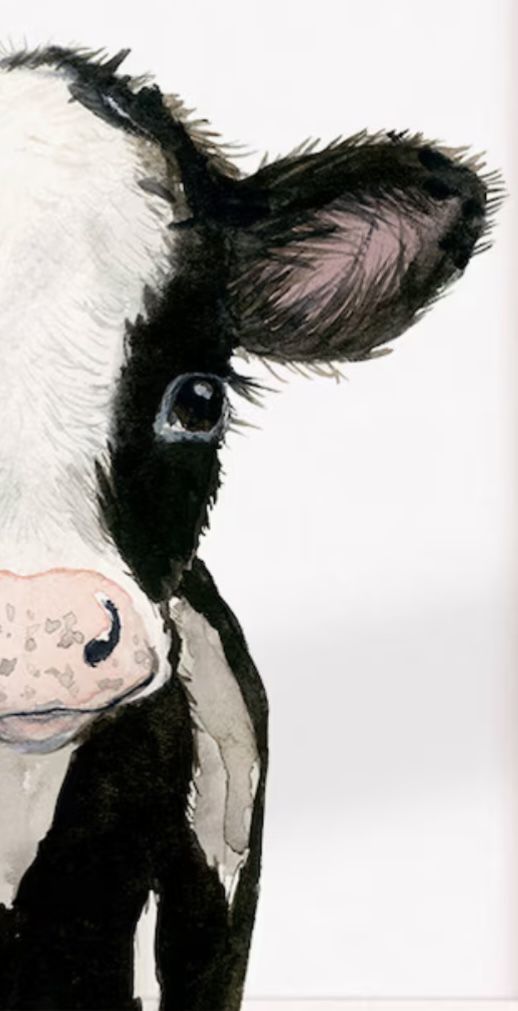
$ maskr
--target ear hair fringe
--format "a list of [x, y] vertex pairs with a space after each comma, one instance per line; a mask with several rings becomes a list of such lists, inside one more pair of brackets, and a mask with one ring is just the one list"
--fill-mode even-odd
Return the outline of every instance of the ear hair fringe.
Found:
[[486, 204], [488, 215], [492, 217], [500, 207], [507, 193], [499, 170], [487, 170], [486, 151], [473, 153], [469, 145], [451, 147], [439, 140], [430, 140], [421, 133], [410, 134], [407, 130], [399, 132], [381, 130], [370, 133], [365, 129], [347, 137], [340, 134], [321, 148], [319, 139], [308, 138], [286, 155], [271, 161], [266, 154], [258, 171], [274, 167], [281, 170], [285, 166], [288, 172], [293, 162], [308, 155], [336, 152], [337, 156], [342, 158], [345, 151], [360, 147], [389, 146], [402, 144], [416, 148], [430, 148], [448, 158], [455, 164], [475, 172], [487, 188], [488, 197]]

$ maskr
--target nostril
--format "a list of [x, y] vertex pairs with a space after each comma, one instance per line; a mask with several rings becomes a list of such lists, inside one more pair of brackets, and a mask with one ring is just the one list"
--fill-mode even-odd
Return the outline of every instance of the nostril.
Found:
[[111, 623], [109, 630], [98, 637], [89, 641], [84, 648], [83, 654], [85, 662], [90, 666], [94, 667], [108, 658], [119, 643], [121, 631], [121, 623], [119, 613], [116, 607], [111, 600], [103, 596], [99, 595], [99, 600], [106, 612], [110, 615]]

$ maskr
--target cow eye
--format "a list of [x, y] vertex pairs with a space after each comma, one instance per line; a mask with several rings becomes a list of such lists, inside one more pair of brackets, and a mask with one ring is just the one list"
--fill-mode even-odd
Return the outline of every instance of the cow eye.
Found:
[[179, 376], [168, 386], [164, 394], [154, 425], [155, 434], [166, 441], [172, 442], [185, 441], [213, 441], [220, 437], [224, 430], [228, 415], [228, 404], [223, 381], [217, 376], [205, 373], [192, 373]]

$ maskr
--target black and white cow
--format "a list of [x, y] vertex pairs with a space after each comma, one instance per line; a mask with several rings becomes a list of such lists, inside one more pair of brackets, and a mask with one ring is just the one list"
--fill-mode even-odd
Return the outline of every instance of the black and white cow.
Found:
[[230, 364], [236, 348], [277, 361], [310, 363], [367, 358], [383, 343], [404, 331], [448, 283], [462, 272], [485, 228], [488, 186], [461, 157], [405, 135], [358, 136], [319, 151], [304, 149], [245, 178], [187, 121], [179, 101], [162, 95], [157, 87], [116, 74], [123, 55], [105, 62], [87, 54], [53, 48], [5, 57], [0, 66], [0, 567], [0, 1006], [5, 1009], [128, 1009], [140, 1006], [133, 989], [135, 931], [149, 895], [156, 896], [156, 969], [165, 1010], [231, 1011], [239, 1008], [257, 897], [267, 751], [265, 695], [240, 629], [195, 551], [218, 488], [218, 451], [229, 421], [228, 388], [253, 397], [253, 385]]

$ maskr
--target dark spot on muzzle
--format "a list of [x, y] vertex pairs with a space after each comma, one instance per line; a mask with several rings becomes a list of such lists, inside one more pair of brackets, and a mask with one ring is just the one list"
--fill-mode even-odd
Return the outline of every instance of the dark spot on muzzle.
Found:
[[117, 646], [120, 639], [121, 629], [121, 624], [119, 614], [115, 605], [108, 598], [100, 602], [111, 618], [111, 625], [108, 635], [91, 640], [85, 645], [83, 653], [84, 659], [87, 664], [94, 667], [108, 658]]

